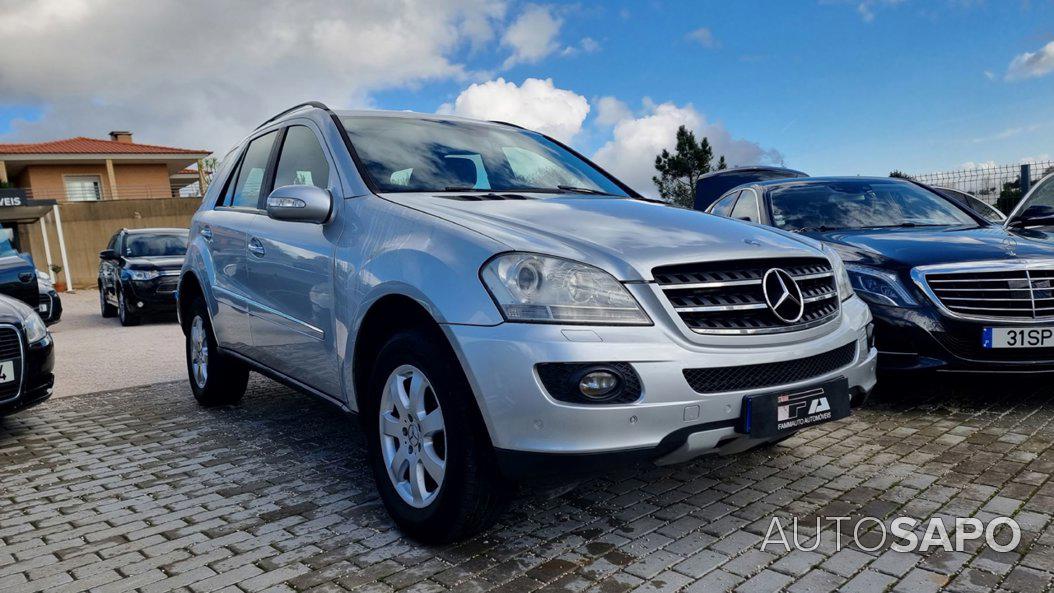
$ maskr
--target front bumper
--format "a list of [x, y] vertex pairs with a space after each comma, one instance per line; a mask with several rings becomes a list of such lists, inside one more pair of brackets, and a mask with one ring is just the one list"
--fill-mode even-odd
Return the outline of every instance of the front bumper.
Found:
[[0, 404], [0, 415], [9, 415], [41, 403], [46, 400], [52, 395], [54, 383], [54, 346], [53, 339], [49, 336], [46, 340], [25, 348], [25, 363], [22, 389], [19, 395]]
[[[726, 452], [760, 443], [736, 431], [744, 395], [799, 388], [841, 376], [847, 377], [855, 403], [871, 391], [875, 383], [876, 351], [867, 347], [866, 328], [871, 319], [867, 306], [855, 297], [844, 303], [842, 316], [833, 329], [818, 337], [796, 343], [753, 342], [750, 346], [704, 346], [678, 338], [663, 326], [637, 327], [585, 327], [504, 323], [496, 326], [446, 326], [469, 379], [493, 444], [508, 473], [522, 473], [519, 469], [548, 464], [545, 459], [556, 456], [574, 465], [580, 461], [593, 468], [602, 455], [616, 453], [615, 459], [626, 461], [638, 458], [666, 463], [682, 461], [719, 447]], [[545, 391], [534, 365], [549, 362], [629, 362], [640, 378], [643, 390], [640, 400], [627, 404], [599, 405], [574, 404], [556, 400]], [[855, 357], [849, 365], [806, 380], [763, 389], [701, 394], [689, 387], [683, 369], [734, 366], [797, 360], [824, 353], [853, 342], [857, 344]]]
[[130, 309], [135, 313], [171, 312], [176, 310], [176, 283], [178, 276], [165, 275], [154, 279], [141, 281], [135, 280], [129, 280], [124, 283], [126, 302]]
[[[985, 321], [954, 319], [943, 315], [935, 307], [900, 308], [871, 305], [875, 321], [875, 336], [879, 354], [879, 370], [883, 372], [905, 372], [932, 371], [974, 373], [1037, 373], [1054, 372], [1054, 348], [1036, 349], [984, 349], [981, 345], [981, 335], [984, 327], [1010, 326], [997, 320]], [[1036, 322], [1028, 327], [1054, 327], [1052, 322]]]
[[42, 319], [48, 326], [60, 322], [63, 310], [61, 298], [55, 290], [52, 289], [45, 292], [41, 292], [39, 296], [39, 302], [37, 310]]

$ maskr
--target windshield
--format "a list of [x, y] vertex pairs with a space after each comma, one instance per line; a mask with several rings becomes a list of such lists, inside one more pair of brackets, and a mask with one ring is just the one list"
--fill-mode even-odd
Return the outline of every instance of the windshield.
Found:
[[188, 239], [188, 233], [171, 233], [167, 234], [154, 234], [146, 235], [130, 234], [125, 238], [124, 256], [129, 257], [183, 256], [187, 252]]
[[392, 117], [354, 116], [341, 118], [355, 149], [373, 181], [381, 192], [512, 191], [572, 192], [627, 197], [625, 192], [587, 162], [539, 134], [510, 127], [465, 122]]
[[848, 181], [808, 182], [780, 186], [769, 191], [774, 226], [788, 230], [812, 230], [924, 226], [978, 225], [977, 221], [945, 198], [912, 184], [894, 181], [870, 180]]

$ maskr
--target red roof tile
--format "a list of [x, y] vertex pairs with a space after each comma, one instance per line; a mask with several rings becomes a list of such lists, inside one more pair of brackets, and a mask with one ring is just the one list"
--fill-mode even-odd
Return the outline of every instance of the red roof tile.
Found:
[[209, 154], [209, 150], [195, 150], [136, 143], [130, 143], [80, 137], [37, 143], [0, 143], [0, 154]]

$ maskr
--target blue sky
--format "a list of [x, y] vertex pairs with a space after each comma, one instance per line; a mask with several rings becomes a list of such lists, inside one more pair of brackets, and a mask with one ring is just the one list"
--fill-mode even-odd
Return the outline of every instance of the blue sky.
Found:
[[1054, 156], [1054, 7], [1051, 0], [857, 0], [702, 2], [669, 1], [576, 3], [473, 0], [385, 2], [317, 0], [322, 20], [292, 19], [280, 0], [232, 0], [212, 8], [170, 0], [123, 6], [102, 0], [86, 8], [79, 3], [22, 3], [0, 23], [8, 48], [0, 57], [0, 141], [35, 140], [75, 135], [104, 136], [107, 129], [134, 129], [138, 141], [223, 150], [268, 115], [298, 100], [323, 99], [334, 106], [445, 111], [479, 117], [510, 119], [558, 135], [639, 187], [648, 183], [655, 151], [671, 143], [677, 123], [687, 123], [738, 160], [777, 160], [815, 174], [886, 174], [892, 169], [919, 172], [957, 168], [965, 163], [1006, 162]]

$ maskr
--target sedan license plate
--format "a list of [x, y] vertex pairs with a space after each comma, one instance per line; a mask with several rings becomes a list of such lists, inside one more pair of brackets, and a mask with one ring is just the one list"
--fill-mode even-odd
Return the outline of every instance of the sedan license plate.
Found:
[[1054, 327], [1023, 327], [1019, 328], [995, 327], [985, 327], [982, 333], [982, 347], [986, 349], [1019, 348], [1041, 348], [1054, 347]]
[[847, 417], [850, 413], [850, 398], [847, 378], [843, 377], [814, 386], [779, 392], [744, 396], [740, 430], [753, 438], [765, 438], [792, 432], [799, 429]]
[[48, 305], [46, 304], [39, 304], [38, 307], [38, 312], [41, 313], [47, 313], [48, 309]]
[[12, 382], [16, 380], [15, 374], [14, 361], [7, 360], [0, 362], [0, 384], [3, 384]]

